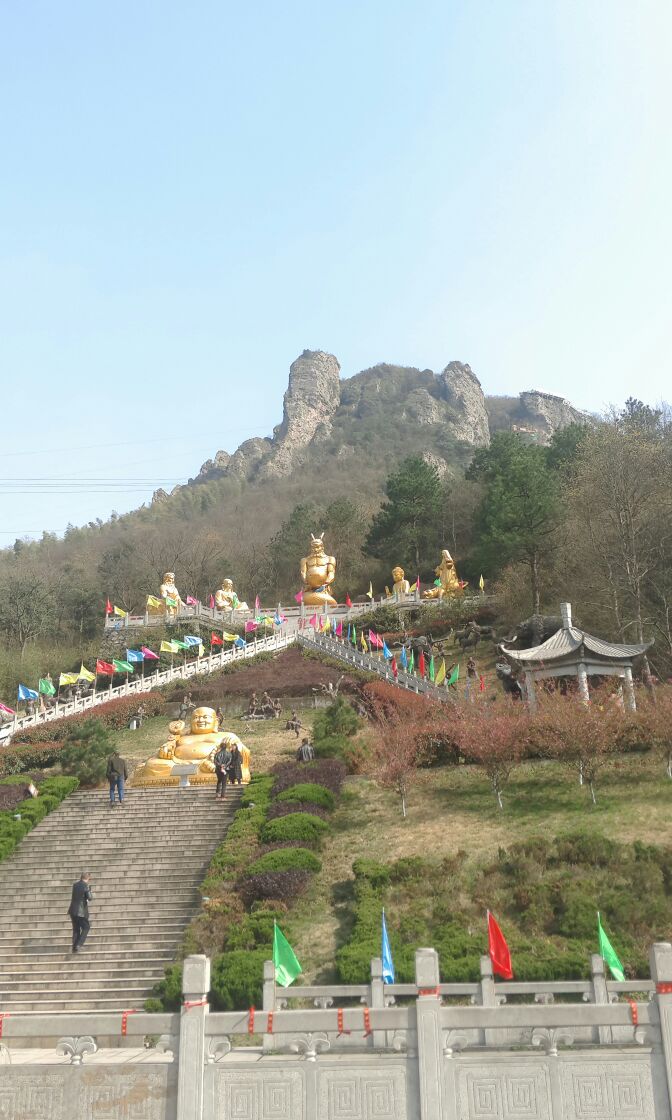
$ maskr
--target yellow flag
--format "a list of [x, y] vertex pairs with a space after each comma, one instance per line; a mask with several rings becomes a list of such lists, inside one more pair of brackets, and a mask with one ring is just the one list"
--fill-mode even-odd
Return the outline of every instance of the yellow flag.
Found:
[[175, 642], [171, 641], [162, 641], [160, 645], [160, 652], [175, 653], [179, 653], [179, 646], [177, 646]]
[[226, 632], [222, 632], [222, 637], [224, 641], [235, 641], [238, 635]]
[[365, 637], [363, 632], [362, 631], [360, 638], [361, 646], [364, 652], [368, 652], [368, 648]]
[[484, 578], [482, 574], [481, 575], [479, 581], [479, 587], [482, 592], [484, 589]]
[[198, 652], [198, 656], [203, 658], [204, 654], [204, 647], [203, 642], [199, 643]]
[[78, 676], [78, 680], [84, 680], [90, 682], [94, 682], [96, 678], [95, 674], [89, 671], [84, 667], [82, 662]]
[[127, 617], [128, 612], [125, 611], [115, 605], [113, 609], [115, 616], [124, 618]]
[[162, 600], [155, 596], [149, 595], [147, 598], [147, 607], [156, 609], [161, 608], [163, 604]]
[[441, 684], [445, 681], [446, 673], [446, 669], [445, 658], [441, 665], [436, 673], [434, 682], [437, 686]]
[[74, 685], [78, 683], [78, 674], [70, 673], [61, 673], [59, 677], [59, 687], [70, 685]]
[[370, 580], [369, 588], [366, 594], [371, 600], [373, 597], [373, 592], [372, 583]]
[[410, 586], [409, 591], [414, 593], [417, 589], [417, 582], [415, 582]]

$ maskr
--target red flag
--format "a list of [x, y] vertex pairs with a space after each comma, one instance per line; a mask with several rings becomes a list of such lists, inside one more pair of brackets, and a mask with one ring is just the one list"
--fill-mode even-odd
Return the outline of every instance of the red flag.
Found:
[[504, 979], [512, 979], [513, 975], [510, 952], [507, 943], [501, 930], [493, 915], [487, 910], [489, 953], [493, 968], [493, 973]]
[[115, 672], [114, 666], [110, 663], [109, 663], [99, 659], [96, 662], [96, 669], [95, 667], [96, 674], [109, 675], [113, 675]]
[[392, 673], [396, 681], [398, 675], [398, 669], [396, 659], [393, 655], [391, 662], [391, 667]]
[[482, 674], [479, 679], [479, 691], [484, 692], [486, 687], [485, 682], [485, 678]]
[[423, 679], [425, 675], [425, 663], [424, 654], [422, 650], [419, 655], [418, 664], [418, 670]]
[[212, 631], [211, 636], [211, 646], [223, 646], [223, 639], [219, 635]]
[[110, 615], [112, 613], [113, 609], [112, 605], [108, 597], [106, 601], [105, 612], [106, 615]]
[[215, 599], [214, 595], [211, 594], [209, 600], [209, 605], [211, 609], [214, 609], [215, 605]]
[[348, 593], [346, 593], [345, 601], [345, 605], [349, 608], [352, 607], [352, 602]]

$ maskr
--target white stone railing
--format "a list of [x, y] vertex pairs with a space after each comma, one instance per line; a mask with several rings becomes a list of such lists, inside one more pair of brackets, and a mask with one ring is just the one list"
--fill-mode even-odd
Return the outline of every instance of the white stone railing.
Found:
[[307, 648], [339, 660], [359, 670], [376, 674], [388, 683], [399, 688], [443, 702], [451, 702], [454, 698], [447, 687], [443, 685], [439, 686], [430, 681], [406, 672], [399, 668], [396, 678], [392, 672], [389, 660], [385, 659], [380, 651], [375, 654], [360, 652], [345, 640], [319, 634], [309, 635], [304, 632], [297, 635], [297, 642]]

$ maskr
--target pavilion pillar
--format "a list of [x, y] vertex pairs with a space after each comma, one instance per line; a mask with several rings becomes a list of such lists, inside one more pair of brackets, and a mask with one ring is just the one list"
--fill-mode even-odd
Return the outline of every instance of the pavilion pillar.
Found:
[[584, 662], [578, 662], [577, 671], [579, 697], [584, 703], [589, 703], [590, 699], [588, 685], [588, 680], [586, 668]]
[[626, 708], [631, 711], [636, 711], [636, 702], [632, 674], [632, 668], [629, 666], [624, 669], [624, 695]]
[[526, 692], [529, 709], [532, 712], [536, 711], [537, 704], [536, 690], [533, 673], [527, 669], [525, 673]]

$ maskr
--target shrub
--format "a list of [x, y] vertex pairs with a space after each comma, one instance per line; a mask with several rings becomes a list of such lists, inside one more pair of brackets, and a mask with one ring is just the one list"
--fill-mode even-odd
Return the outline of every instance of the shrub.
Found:
[[63, 744], [59, 742], [45, 742], [33, 746], [5, 747], [0, 754], [0, 776], [17, 775], [35, 770], [45, 769], [53, 765], [58, 761]]
[[262, 949], [246, 950], [229, 951], [214, 958], [212, 969], [212, 1000], [214, 1009], [226, 1011], [261, 1005], [262, 1000], [264, 960], [269, 959], [269, 950]]
[[330, 790], [318, 784], [308, 782], [297, 784], [277, 795], [277, 800], [282, 801], [312, 802], [327, 810], [333, 810], [335, 803], [334, 795]]
[[89, 718], [71, 731], [60, 754], [60, 764], [65, 773], [76, 775], [83, 786], [94, 786], [101, 782], [105, 776], [108, 759], [112, 751], [112, 744], [106, 727], [96, 718]]
[[310, 872], [297, 870], [270, 871], [259, 874], [250, 875], [239, 883], [239, 893], [248, 907], [255, 901], [266, 900], [278, 900], [288, 905], [294, 902], [297, 897], [304, 892], [311, 877]]
[[[10, 811], [0, 811], [0, 860], [9, 855], [24, 836], [78, 786], [77, 778], [52, 778], [42, 783], [41, 794], [36, 798], [29, 797], [19, 803]], [[15, 814], [20, 814], [20, 820], [15, 820]]]
[[311, 847], [318, 847], [322, 836], [329, 829], [327, 823], [319, 818], [307, 813], [297, 813], [286, 817], [268, 821], [262, 828], [260, 838], [263, 843], [270, 843], [285, 840], [301, 840]]
[[149, 1010], [147, 1004], [152, 1001], [152, 1010], [155, 1010], [158, 1002], [159, 1010], [174, 1011], [180, 1011], [182, 999], [182, 963], [176, 963], [166, 967], [164, 978], [153, 988], [153, 997], [146, 1001], [145, 1008]]
[[272, 793], [276, 796], [298, 783], [303, 782], [315, 783], [325, 787], [338, 796], [346, 773], [346, 767], [342, 761], [334, 759], [321, 759], [308, 763], [300, 763], [292, 762], [280, 764], [273, 769], [275, 780]]
[[374, 887], [382, 887], [387, 885], [390, 881], [390, 869], [388, 865], [372, 860], [364, 858], [359, 858], [353, 862], [353, 872], [356, 879], [365, 879]]
[[361, 722], [351, 704], [342, 697], [338, 697], [334, 702], [316, 716], [313, 725], [313, 740], [316, 746], [335, 736], [342, 737], [351, 737], [360, 729]]
[[272, 954], [274, 923], [284, 912], [285, 908], [278, 905], [255, 904], [258, 908], [253, 907], [252, 912], [246, 916], [239, 922], [229, 928], [225, 941], [225, 947], [228, 952], [238, 949], [249, 950], [263, 948], [269, 958]]
[[137, 710], [139, 703], [144, 705], [147, 717], [161, 714], [166, 702], [164, 697], [158, 690], [115, 699], [88, 710], [19, 731], [12, 738], [12, 744], [35, 744], [49, 741], [60, 742], [69, 737], [92, 718], [92, 712], [95, 712], [95, 719], [109, 730], [121, 730], [127, 727], [130, 718]]
[[274, 819], [299, 812], [303, 812], [317, 816], [322, 819], [327, 820], [329, 816], [329, 811], [311, 802], [291, 801], [282, 801], [278, 800], [271, 803], [268, 810], [267, 819]]
[[314, 872], [319, 872], [322, 866], [321, 861], [314, 853], [304, 848], [277, 849], [266, 853], [252, 863], [248, 870], [250, 875], [260, 874], [266, 872], [296, 870]]

